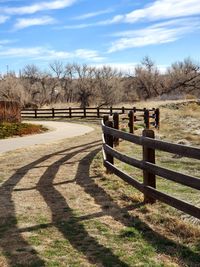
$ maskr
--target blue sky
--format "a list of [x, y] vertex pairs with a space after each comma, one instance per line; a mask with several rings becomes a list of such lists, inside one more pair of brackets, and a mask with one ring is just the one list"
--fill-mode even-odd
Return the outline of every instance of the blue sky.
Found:
[[120, 68], [129, 70], [133, 66], [141, 61], [144, 56], [149, 55], [162, 69], [174, 62], [185, 58], [190, 57], [197, 61], [200, 61], [200, 1], [198, 0], [126, 0], [101, 0], [97, 1], [87, 0], [45, 0], [41, 1], [33, 0], [28, 1], [20, 0], [0, 0], [0, 72], [5, 72], [7, 67], [11, 70], [18, 70], [28, 64], [35, 64], [44, 69], [48, 67], [48, 64], [56, 60], [67, 62], [87, 63], [93, 65], [100, 65], [109, 64]]

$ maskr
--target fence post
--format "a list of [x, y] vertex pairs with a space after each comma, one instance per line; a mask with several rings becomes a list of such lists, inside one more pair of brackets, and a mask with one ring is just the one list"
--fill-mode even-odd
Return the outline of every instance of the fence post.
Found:
[[[156, 176], [146, 170], [144, 170], [143, 173], [143, 183], [145, 186], [149, 186], [155, 188], [156, 188]], [[155, 164], [155, 150], [144, 145], [143, 146], [143, 161], [149, 162]], [[153, 130], [145, 129], [142, 134], [144, 138], [145, 137], [146, 137], [154, 139], [155, 137], [154, 131]], [[155, 203], [155, 199], [154, 199], [144, 192], [144, 202], [147, 203], [151, 203], [151, 204]]]
[[125, 108], [123, 106], [122, 108], [122, 114], [126, 113], [125, 112]]
[[52, 118], [56, 117], [55, 116], [55, 111], [53, 107], [52, 109]]
[[[120, 130], [119, 129], [119, 115], [116, 111], [113, 116], [113, 125], [114, 129]], [[114, 141], [114, 145], [117, 146], [119, 145], [119, 138], [115, 137], [114, 136], [114, 140], [112, 141]]]
[[129, 119], [129, 125], [128, 123], [129, 127], [129, 133], [132, 133], [133, 135], [134, 131], [134, 111], [131, 110], [128, 115]]
[[114, 115], [113, 114], [113, 109], [111, 105], [110, 110], [110, 116]]
[[155, 111], [155, 126], [158, 130], [160, 127], [160, 111], [158, 107]]
[[108, 115], [104, 115], [103, 118], [104, 125], [107, 121], [109, 121], [109, 116]]
[[100, 118], [100, 110], [98, 106], [97, 109], [97, 117]]
[[37, 109], [34, 110], [35, 116], [36, 119], [37, 117]]
[[137, 110], [136, 107], [133, 107], [134, 117], [134, 122], [138, 121], [137, 120], [136, 113]]
[[[105, 126], [109, 120], [109, 116], [108, 115], [104, 115], [103, 118], [103, 122]], [[104, 135], [105, 143], [107, 143], [106, 138], [107, 140], [107, 136], [105, 133]]]
[[84, 117], [86, 117], [86, 107], [83, 108]]
[[69, 118], [72, 118], [72, 110], [70, 106], [69, 109]]
[[144, 110], [144, 120], [145, 128], [148, 129], [150, 128], [149, 112], [149, 110], [145, 109]]
[[[112, 135], [106, 134], [105, 139], [106, 145], [107, 145], [112, 148], [113, 148], [113, 137]], [[114, 164], [114, 160], [112, 155], [106, 153], [106, 161], [107, 161], [113, 165]], [[112, 121], [108, 121], [108, 119], [105, 123], [106, 126], [109, 127], [113, 128], [113, 123]], [[107, 173], [111, 173], [111, 172], [108, 168], [106, 171]]]

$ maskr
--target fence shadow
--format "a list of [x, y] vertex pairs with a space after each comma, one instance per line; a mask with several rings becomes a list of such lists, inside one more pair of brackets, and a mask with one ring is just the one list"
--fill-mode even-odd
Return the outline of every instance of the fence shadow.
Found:
[[[88, 219], [97, 218], [106, 215], [112, 216], [114, 220], [120, 221], [123, 225], [137, 228], [141, 233], [143, 238], [148, 242], [152, 244], [158, 253], [164, 253], [173, 257], [175, 249], [179, 250], [180, 254], [179, 258], [190, 265], [190, 258], [197, 259], [200, 255], [195, 253], [185, 246], [178, 244], [150, 228], [147, 224], [136, 217], [129, 215], [128, 210], [133, 209], [144, 204], [140, 203], [122, 209], [102, 187], [98, 186], [95, 182], [96, 177], [90, 177], [90, 166], [94, 157], [100, 150], [100, 140], [88, 143], [78, 146], [72, 148], [66, 149], [44, 156], [37, 160], [17, 170], [0, 188], [0, 205], [2, 206], [6, 204], [7, 214], [0, 214], [1, 220], [1, 229], [0, 233], [1, 239], [0, 244], [10, 266], [45, 266], [45, 261], [40, 257], [35, 249], [23, 238], [22, 233], [35, 231], [38, 229], [47, 228], [53, 226], [57, 228], [76, 250], [84, 254], [88, 261], [92, 264], [99, 264], [105, 266], [120, 266], [129, 267], [126, 263], [119, 259], [119, 257], [113, 253], [112, 249], [106, 247], [100, 244], [94, 237], [90, 236], [81, 221]], [[21, 229], [17, 224], [15, 205], [12, 201], [12, 193], [14, 188], [27, 173], [29, 171], [56, 155], [61, 155], [60, 159], [52, 163], [41, 176], [39, 181], [36, 187], [23, 189], [26, 190], [38, 190], [51, 211], [52, 221], [47, 224], [41, 224]], [[63, 183], [71, 183], [75, 182], [84, 189], [85, 193], [89, 194], [102, 209], [102, 211], [97, 213], [78, 217], [75, 213], [69, 206], [66, 200], [62, 195], [54, 186], [60, 183], [53, 183], [60, 166], [64, 165], [76, 155], [83, 152], [88, 154], [79, 161], [76, 175], [73, 180], [67, 181], [71, 173], [66, 173], [66, 179]], [[27, 260], [24, 265], [18, 263], [19, 254]], [[13, 251], [13, 244], [17, 245], [17, 251]], [[109, 207], [114, 207], [114, 209], [109, 209]], [[92, 250], [87, 248], [92, 247]], [[105, 201], [107, 204], [105, 207]]]
[[[41, 177], [39, 182], [37, 188], [47, 204], [51, 211], [52, 217], [52, 223], [63, 235], [70, 243], [74, 248], [82, 253], [86, 256], [88, 261], [93, 264], [100, 264], [104, 266], [121, 266], [128, 267], [128, 265], [122, 261], [115, 255], [113, 253], [111, 249], [107, 248], [100, 244], [98, 242], [95, 238], [89, 235], [83, 224], [81, 224], [79, 219], [67, 203], [66, 200], [59, 191], [54, 188], [53, 181], [57, 172], [58, 172], [60, 165], [64, 164], [78, 153], [86, 152], [86, 150], [96, 148], [97, 144], [89, 146], [82, 146], [80, 149], [70, 153], [66, 153], [66, 155], [57, 161], [52, 164], [44, 173]], [[76, 178], [78, 174], [80, 180], [82, 176], [89, 175], [87, 171], [90, 167], [86, 166], [86, 170], [81, 170], [81, 172], [77, 173]], [[93, 157], [100, 151], [100, 147], [97, 149], [95, 149], [92, 155]]]
[[[161, 253], [166, 254], [172, 257], [175, 256], [174, 250], [180, 259], [180, 260], [187, 264], [189, 267], [191, 263], [190, 259], [198, 264], [200, 257], [200, 253], [196, 253], [186, 246], [178, 243], [166, 237], [155, 231], [143, 221], [138, 218], [138, 216], [129, 215], [128, 210], [136, 208], [144, 204], [142, 203], [137, 203], [131, 207], [124, 208], [123, 211], [121, 208], [103, 188], [99, 186], [95, 183], [94, 179], [90, 179], [89, 172], [90, 166], [95, 155], [97, 151], [93, 151], [88, 155], [86, 156], [80, 161], [79, 166], [77, 171], [77, 175], [75, 179], [77, 184], [79, 184], [85, 191], [88, 194], [95, 200], [96, 204], [100, 205], [104, 211], [102, 216], [107, 214], [107, 215], [112, 216], [114, 220], [118, 221], [125, 226], [129, 227], [133, 227], [140, 231], [142, 237], [154, 247], [157, 253]], [[82, 171], [84, 175], [80, 177], [79, 175]], [[97, 217], [102, 215], [100, 215], [97, 214]], [[113, 207], [110, 210], [109, 207]], [[106, 202], [106, 207], [104, 206]]]
[[[78, 153], [81, 153], [91, 149], [99, 147], [96, 151], [96, 153], [100, 150], [100, 143], [99, 140], [97, 141], [74, 147], [60, 151], [45, 156], [17, 170], [0, 188], [0, 206], [6, 206], [7, 210], [6, 216], [3, 212], [0, 216], [1, 217], [0, 232], [1, 239], [0, 244], [3, 254], [6, 258], [9, 266], [46, 266], [46, 262], [39, 256], [37, 252], [23, 237], [23, 232], [30, 232], [54, 226], [58, 229], [77, 251], [79, 251], [85, 255], [89, 262], [93, 264], [98, 263], [104, 266], [109, 262], [115, 266], [121, 266], [128, 267], [128, 265], [122, 261], [109, 249], [98, 243], [98, 241], [93, 237], [89, 235], [87, 231], [67, 203], [65, 198], [54, 188], [54, 179], [59, 168], [62, 164], [66, 164], [68, 160], [69, 160]], [[40, 224], [23, 228], [18, 228], [15, 206], [12, 200], [12, 194], [14, 188], [31, 169], [37, 168], [37, 165], [57, 155], [61, 155], [61, 158], [48, 167], [41, 177], [36, 187], [22, 189], [18, 189], [15, 191], [38, 190], [51, 210], [52, 220], [50, 223], [44, 224]], [[88, 249], [89, 245], [93, 247], [93, 250]], [[70, 182], [74, 182], [74, 180], [66, 181], [66, 183]], [[16, 250], [12, 249], [15, 244]]]

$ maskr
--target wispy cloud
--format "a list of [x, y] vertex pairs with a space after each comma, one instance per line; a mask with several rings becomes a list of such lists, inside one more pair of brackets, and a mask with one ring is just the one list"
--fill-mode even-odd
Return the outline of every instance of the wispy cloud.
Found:
[[102, 20], [104, 21], [100, 21], [92, 23], [83, 23], [77, 24], [67, 25], [55, 27], [55, 29], [59, 30], [66, 29], [81, 29], [90, 27], [101, 26], [105, 26], [111, 23], [107, 20]]
[[53, 10], [62, 9], [70, 6], [76, 2], [78, 1], [76, 0], [56, 0], [54, 1], [49, 1], [39, 2], [35, 4], [23, 6], [15, 7], [1, 7], [0, 9], [0, 13], [5, 14], [14, 15], [18, 15], [33, 14], [37, 12], [49, 10]]
[[0, 45], [2, 45], [0, 46], [5, 45], [16, 42], [16, 40], [12, 40], [4, 39], [2, 40], [0, 40]]
[[32, 18], [21, 18], [17, 19], [17, 21], [14, 26], [14, 29], [17, 30], [25, 28], [32, 26], [47, 25], [56, 23], [56, 20], [54, 18], [47, 16], [42, 16], [44, 17]]
[[79, 16], [74, 17], [73, 19], [78, 20], [82, 20], [90, 18], [99, 16], [104, 14], [108, 14], [114, 11], [112, 10], [114, 9], [109, 8], [108, 9], [96, 11], [97, 12], [92, 12], [83, 14]]
[[2, 24], [6, 22], [9, 18], [9, 16], [0, 15], [0, 24]]
[[[200, 1], [198, 0], [156, 0], [151, 4], [140, 9], [135, 10], [126, 14], [120, 14], [116, 15], [110, 19], [100, 21], [86, 24], [82, 24], [82, 27], [104, 26], [120, 23], [127, 23], [131, 24], [137, 22], [141, 20], [150, 21], [162, 20], [193, 16], [200, 14]], [[76, 29], [81, 28], [81, 25], [71, 25], [62, 28], [67, 28]]]
[[0, 46], [0, 55], [1, 57], [10, 58], [19, 58], [35, 60], [43, 60], [47, 61], [57, 59], [63, 60], [68, 59], [72, 60], [77, 59], [82, 59], [88, 62], [99, 62], [103, 60], [104, 58], [99, 55], [98, 51], [94, 50], [80, 49], [75, 50], [70, 52], [66, 51], [58, 51], [53, 49], [49, 49], [44, 47], [27, 47], [7, 48], [3, 47], [2, 49]]
[[80, 23], [82, 24], [71, 25], [67, 25], [54, 27], [55, 30], [70, 29], [80, 29], [87, 28], [91, 26], [94, 26], [94, 24]]
[[173, 42], [179, 39], [187, 33], [196, 30], [200, 29], [200, 20], [192, 18], [194, 19], [178, 19], [165, 22], [156, 24], [142, 29], [137, 30], [120, 32], [113, 35], [115, 37], [120, 37], [116, 41], [112, 42], [111, 46], [108, 51], [110, 53], [130, 48], [139, 47], [150, 45], [153, 45], [166, 43]]
[[18, 2], [22, 0], [0, 0], [0, 3], [5, 3], [14, 2]]
[[84, 59], [88, 60], [92, 60], [96, 62], [102, 61], [104, 58], [99, 55], [98, 51], [94, 50], [84, 49], [78, 49], [73, 53], [73, 57], [74, 55], [75, 57]]
[[157, 0], [142, 9], [137, 9], [129, 13], [122, 15], [118, 15], [107, 21], [108, 24], [118, 23], [122, 22], [129, 23], [133, 23], [140, 20], [152, 20], [152, 21], [160, 19], [166, 19], [182, 17], [196, 15], [200, 14], [200, 1], [198, 0], [189, 0], [191, 1], [185, 0]]

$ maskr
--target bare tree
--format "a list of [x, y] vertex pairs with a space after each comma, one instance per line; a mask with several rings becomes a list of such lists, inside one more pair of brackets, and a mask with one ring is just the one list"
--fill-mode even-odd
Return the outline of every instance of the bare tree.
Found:
[[65, 67], [62, 62], [58, 61], [54, 61], [54, 62], [50, 64], [50, 67], [53, 72], [54, 75], [55, 73], [55, 78], [57, 82], [57, 91], [58, 89], [63, 98], [63, 101], [70, 102], [72, 102], [74, 99], [74, 92], [75, 90], [73, 81], [75, 72], [75, 69], [73, 64], [69, 64], [69, 62]]
[[101, 68], [97, 68], [95, 71], [95, 84], [96, 90], [95, 101], [99, 106], [108, 105], [112, 105], [118, 102], [122, 99], [122, 80], [121, 78], [122, 74], [116, 69], [112, 68], [109, 66], [104, 66]]
[[21, 76], [24, 78], [26, 78], [31, 82], [29, 83], [33, 84], [37, 81], [39, 80], [40, 76], [40, 72], [41, 72], [39, 68], [35, 65], [33, 64], [29, 64], [27, 65], [23, 68]]
[[55, 79], [49, 73], [43, 72], [36, 66], [34, 65], [26, 65], [23, 70], [21, 75], [21, 79], [24, 87], [31, 97], [31, 103], [28, 103], [29, 106], [34, 105], [36, 105], [41, 106], [45, 104], [49, 104], [56, 101], [58, 95], [56, 90], [55, 92], [55, 89], [57, 84]]
[[158, 69], [155, 64], [150, 58], [146, 56], [142, 61], [140, 65], [138, 65], [135, 69], [135, 77], [133, 78], [134, 86], [135, 86], [140, 99], [146, 99], [157, 96], [160, 94], [160, 89], [162, 86], [161, 75]]
[[17, 101], [23, 106], [25, 106], [26, 103], [30, 101], [30, 97], [28, 93], [25, 90], [22, 83], [21, 82], [16, 76], [12, 74], [8, 74], [1, 78], [0, 85], [0, 100]]
[[87, 66], [86, 64], [82, 65], [74, 64], [74, 68], [76, 77], [77, 97], [78, 102], [80, 102], [81, 107], [86, 107], [90, 105], [91, 98], [95, 95], [95, 68], [93, 67]]
[[192, 93], [195, 95], [200, 96], [200, 65], [194, 62], [189, 58], [187, 58], [182, 62], [180, 61], [173, 64], [171, 66], [167, 71], [166, 77], [165, 80], [165, 92], [169, 94], [173, 93], [173, 94], [177, 93], [182, 94]]
[[53, 61], [55, 62], [49, 64], [50, 69], [51, 69], [56, 76], [57, 79], [61, 79], [59, 78], [63, 77], [63, 73], [65, 73], [65, 69], [62, 62], [55, 60], [57, 61]]

